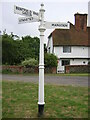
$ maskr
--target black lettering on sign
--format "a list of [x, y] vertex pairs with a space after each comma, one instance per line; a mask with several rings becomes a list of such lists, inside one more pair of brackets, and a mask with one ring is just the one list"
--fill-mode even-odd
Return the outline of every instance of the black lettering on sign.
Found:
[[30, 9], [29, 16], [32, 16], [32, 11]]
[[22, 11], [22, 8], [16, 6], [16, 10], [18, 10]]
[[52, 24], [52, 27], [67, 27], [69, 25], [65, 24]]
[[28, 10], [30, 11], [27, 10], [25, 10], [21, 13], [25, 14], [23, 15], [32, 16], [32, 11]]
[[32, 11], [30, 10], [24, 9], [26, 8], [21, 8], [17, 6], [16, 5], [16, 10], [18, 10], [22, 12], [22, 14], [26, 15], [27, 16], [32, 16]]
[[27, 15], [28, 11], [24, 9], [22, 10], [22, 14]]
[[27, 19], [30, 21], [33, 20], [33, 17]]
[[38, 13], [34, 11], [33, 10], [33, 14], [38, 16]]
[[23, 18], [18, 21], [20, 22], [26, 22], [34, 20], [33, 19], [33, 17], [29, 18]]

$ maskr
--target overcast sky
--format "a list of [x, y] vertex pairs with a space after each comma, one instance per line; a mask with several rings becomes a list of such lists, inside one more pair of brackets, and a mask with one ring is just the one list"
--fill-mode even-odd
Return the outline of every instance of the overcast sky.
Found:
[[[30, 23], [18, 24], [18, 18], [23, 16], [15, 14], [14, 13], [14, 5], [15, 5], [26, 8], [27, 9], [33, 10], [39, 13], [40, 5], [43, 1], [44, 4], [45, 14], [45, 21], [56, 22], [65, 22], [69, 21], [74, 24], [74, 14], [78, 12], [79, 13], [87, 13], [88, 15], [88, 4], [89, 0], [42, 0], [42, 1], [40, 0], [1, 0], [0, 5], [0, 18], [3, 18], [1, 19], [0, 20], [0, 29], [2, 32], [5, 28], [6, 30], [6, 31], [9, 35], [12, 32], [17, 35], [21, 37], [22, 36], [24, 36], [29, 35], [33, 37], [35, 36], [39, 37], [39, 34], [38, 27], [40, 23]], [[45, 32], [45, 41], [43, 42], [47, 43], [47, 38], [48, 36], [54, 29], [49, 30], [48, 28]]]

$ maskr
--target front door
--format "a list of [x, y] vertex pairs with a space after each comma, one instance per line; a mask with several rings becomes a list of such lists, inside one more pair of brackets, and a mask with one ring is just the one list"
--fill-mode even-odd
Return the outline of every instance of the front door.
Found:
[[70, 65], [70, 60], [66, 59], [68, 60], [64, 59], [66, 60], [59, 60], [57, 69], [57, 73], [64, 73], [65, 71], [65, 65]]

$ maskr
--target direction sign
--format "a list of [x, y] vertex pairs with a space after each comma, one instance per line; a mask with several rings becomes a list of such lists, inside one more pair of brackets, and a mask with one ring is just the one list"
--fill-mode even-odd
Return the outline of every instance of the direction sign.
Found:
[[69, 29], [70, 28], [70, 24], [69, 23], [59, 22], [45, 22], [45, 28], [48, 29], [57, 29], [55, 28], [60, 29]]
[[14, 5], [14, 12], [15, 14], [24, 15], [25, 16], [38, 18], [39, 17], [39, 13], [38, 13], [34, 11], [23, 8], [19, 7]]
[[28, 23], [34, 22], [38, 22], [39, 20], [32, 17], [20, 17], [19, 19], [18, 17], [18, 22], [19, 24]]

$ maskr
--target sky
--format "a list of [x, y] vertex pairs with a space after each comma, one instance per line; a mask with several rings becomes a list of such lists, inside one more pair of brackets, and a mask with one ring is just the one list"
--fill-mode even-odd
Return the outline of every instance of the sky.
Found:
[[[88, 4], [89, 0], [57, 0], [0, 0], [0, 29], [2, 32], [5, 28], [6, 30], [6, 31], [9, 35], [12, 32], [17, 35], [21, 37], [23, 36], [30, 35], [32, 37], [39, 37], [40, 34], [38, 28], [40, 23], [39, 22], [27, 23], [22, 24], [18, 24], [18, 18], [23, 17], [25, 17], [17, 14], [14, 14], [14, 5], [16, 5], [20, 7], [27, 8], [25, 9], [36, 11], [34, 12], [39, 12], [40, 8], [40, 5], [43, 1], [44, 5], [45, 13], [44, 15], [45, 21], [50, 22], [67, 22], [69, 21], [74, 24], [75, 20], [74, 19], [74, 14], [78, 12], [78, 13], [85, 14], [85, 13], [88, 14]], [[47, 29], [45, 32], [45, 36], [44, 43], [47, 43], [48, 39], [47, 38], [54, 29]]]

